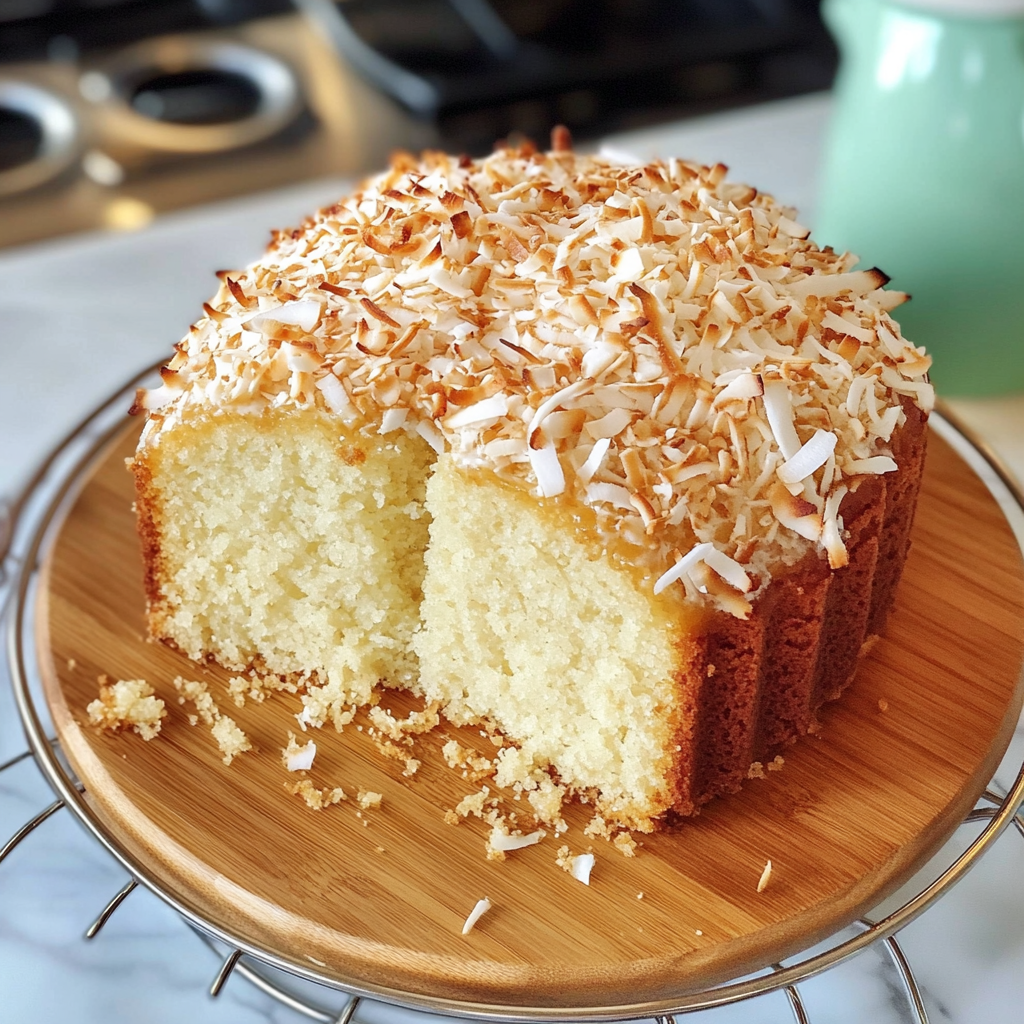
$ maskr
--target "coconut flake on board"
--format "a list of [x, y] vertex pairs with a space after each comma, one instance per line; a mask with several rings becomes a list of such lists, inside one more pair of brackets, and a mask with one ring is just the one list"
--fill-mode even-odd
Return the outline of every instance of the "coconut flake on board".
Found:
[[571, 874], [577, 880], [589, 886], [591, 874], [595, 863], [595, 855], [592, 853], [584, 853], [573, 858], [571, 864]]
[[487, 897], [478, 900], [464, 922], [461, 933], [464, 936], [469, 934], [482, 916], [492, 908], [492, 903]]

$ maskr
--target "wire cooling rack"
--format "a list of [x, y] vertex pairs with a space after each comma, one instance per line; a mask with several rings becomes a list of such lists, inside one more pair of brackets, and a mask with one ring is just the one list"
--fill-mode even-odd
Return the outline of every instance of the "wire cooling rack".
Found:
[[[178, 911], [191, 931], [220, 959], [208, 992], [217, 997], [234, 974], [305, 1018], [325, 1024], [351, 1024], [364, 1000], [382, 997], [380, 992], [345, 989], [310, 972], [298, 975], [306, 984], [299, 990], [289, 980], [297, 971], [194, 914], [129, 857], [95, 817], [57, 741], [48, 735], [47, 714], [28, 655], [31, 625], [27, 615], [43, 550], [74, 493], [79, 470], [89, 456], [124, 427], [123, 410], [132, 391], [152, 374], [153, 367], [134, 378], [63, 439], [15, 498], [0, 502], [0, 609], [6, 640], [7, 666], [29, 747], [0, 765], [0, 774], [31, 758], [57, 798], [20, 827], [0, 849], [0, 864], [53, 816], [67, 810], [129, 871], [129, 881], [116, 892], [85, 931], [85, 940], [95, 939], [120, 906], [141, 884]], [[936, 862], [869, 915], [822, 944], [754, 975], [635, 1010], [631, 1017], [653, 1017], [658, 1024], [675, 1024], [675, 1017], [784, 992], [796, 1024], [813, 1024], [798, 985], [833, 969], [872, 947], [887, 957], [902, 986], [905, 1020], [928, 1024], [929, 1018], [913, 968], [896, 935], [964, 877], [1011, 823], [1024, 839], [1024, 767], [1023, 763], [1006, 793], [992, 783], [958, 828], [983, 826], [962, 852]], [[1024, 548], [1024, 494], [995, 455], [943, 410], [932, 417], [932, 426], [976, 468], [1008, 515], [1019, 542]], [[514, 1022], [549, 1020], [616, 1021], [624, 1018], [615, 1008], [583, 1015], [564, 1010], [475, 1008], [439, 999], [399, 998], [388, 992], [387, 1001], [452, 1017]], [[341, 1009], [329, 1008], [320, 1001], [340, 987], [345, 995]]]

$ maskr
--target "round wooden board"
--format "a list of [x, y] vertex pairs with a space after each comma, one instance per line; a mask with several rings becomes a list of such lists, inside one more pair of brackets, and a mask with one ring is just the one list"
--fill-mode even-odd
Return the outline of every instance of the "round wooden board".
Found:
[[[403, 778], [403, 763], [383, 757], [364, 730], [320, 730], [313, 780], [319, 786], [342, 785], [351, 799], [315, 813], [287, 791], [280, 753], [300, 702], [287, 693], [237, 710], [222, 687], [231, 674], [202, 666], [144, 638], [141, 566], [134, 529], [131, 481], [121, 462], [134, 445], [134, 429], [100, 457], [50, 551], [39, 599], [39, 643], [46, 693], [62, 744], [111, 836], [182, 905], [248, 945], [324, 978], [408, 1001], [439, 999], [506, 1007], [626, 1007], [668, 998], [764, 967], [836, 931], [907, 879], [953, 830], [991, 777], [1020, 710], [1024, 571], [1017, 542], [995, 500], [965, 461], [933, 433], [910, 559], [886, 635], [872, 650], [842, 700], [824, 709], [821, 732], [789, 748], [782, 771], [769, 773], [672, 831], [643, 837], [635, 859], [583, 834], [588, 808], [571, 808], [569, 834], [511, 854], [502, 864], [484, 859], [487, 826], [475, 818], [448, 826], [443, 813], [480, 786], [444, 765], [438, 746], [448, 736], [494, 754], [480, 734], [445, 727], [418, 742], [419, 772]], [[102, 734], [85, 723], [101, 672], [113, 679], [146, 678], [169, 705], [160, 737]], [[191, 726], [171, 684], [176, 675], [206, 680], [224, 713], [233, 716], [257, 748], [225, 767], [206, 726]], [[597, 858], [589, 888], [555, 865], [562, 842], [578, 853], [592, 846]], [[478, 899], [487, 895], [494, 907], [465, 938], [461, 926]], [[383, 793], [382, 807], [360, 812], [355, 793], [361, 789]], [[769, 857], [774, 865], [769, 885], [760, 895], [756, 884]], [[400, 711], [413, 703], [401, 694], [390, 702]]]

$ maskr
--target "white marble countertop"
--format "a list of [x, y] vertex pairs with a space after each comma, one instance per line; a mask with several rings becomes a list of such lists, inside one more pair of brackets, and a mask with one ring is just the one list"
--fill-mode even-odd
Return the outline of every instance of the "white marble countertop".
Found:
[[[12, 495], [56, 440], [129, 377], [167, 352], [213, 289], [213, 270], [243, 264], [259, 252], [271, 227], [289, 225], [342, 191], [339, 182], [323, 182], [164, 218], [134, 235], [82, 237], [0, 253], [0, 497]], [[234, 976], [216, 1002], [205, 995], [218, 961], [169, 909], [147, 892], [137, 889], [94, 942], [84, 942], [82, 932], [126, 879], [124, 871], [63, 811], [40, 828], [0, 866], [0, 1022], [63, 1021], [73, 1024], [169, 1024], [187, 1019], [192, 1024], [291, 1024], [303, 1019]], [[1024, 840], [1008, 832], [965, 881], [899, 935], [923, 988], [931, 1020], [970, 1024], [1016, 1024], [1024, 1015]], [[645, 155], [682, 155], [728, 163], [733, 177], [752, 181], [801, 209], [803, 221], [814, 225], [816, 169], [828, 110], [828, 98], [810, 97], [608, 140], [619, 150]], [[878, 1024], [911, 1019], [890, 962], [875, 950], [800, 986], [812, 1024]], [[1024, 478], [1024, 397], [955, 402], [955, 410], [1000, 453], [1019, 477]], [[53, 798], [33, 764], [27, 761], [0, 775], [0, 843]], [[784, 996], [778, 994], [686, 1018], [711, 1024], [750, 1024], [793, 1019]], [[26, 747], [0, 668], [0, 764]], [[369, 1024], [412, 1020], [409, 1012], [364, 1003], [357, 1018]], [[1011, 758], [1019, 764], [1024, 742], [1019, 729]]]

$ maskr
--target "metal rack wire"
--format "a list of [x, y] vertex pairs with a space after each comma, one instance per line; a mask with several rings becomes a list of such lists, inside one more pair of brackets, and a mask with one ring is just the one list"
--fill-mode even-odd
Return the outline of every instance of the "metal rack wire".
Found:
[[[281, 961], [198, 916], [142, 869], [106, 830], [83, 797], [84, 789], [62, 756], [59, 743], [45, 732], [44, 715], [26, 658], [25, 640], [30, 625], [25, 618], [40, 556], [64, 508], [74, 495], [76, 473], [123, 425], [124, 398], [151, 373], [149, 369], [132, 380], [61, 441], [15, 500], [0, 504], [0, 613], [5, 625], [8, 667], [29, 748], [0, 764], [0, 774], [31, 758], [57, 797], [19, 828], [0, 849], [0, 866], [11, 852], [61, 810], [69, 810], [128, 871], [129, 879], [112, 897], [84, 932], [86, 940], [95, 939], [114, 914], [141, 884], [177, 911], [203, 944], [221, 959], [208, 991], [215, 998], [235, 974], [291, 1010], [322, 1024], [351, 1024], [364, 999], [377, 999], [453, 1017], [514, 1022], [547, 1020], [612, 1021], [652, 1016], [659, 1024], [676, 1024], [676, 1017], [783, 992], [796, 1024], [811, 1024], [799, 983], [831, 970], [869, 948], [876, 948], [888, 958], [901, 984], [907, 1021], [928, 1024], [929, 1018], [913, 968], [896, 935], [963, 877], [1011, 823], [1024, 839], [1024, 763], [1006, 794], [991, 786], [959, 826], [984, 825], [965, 850], [926, 884], [879, 918], [864, 917], [853, 926], [853, 936], [838, 935], [823, 950], [807, 952], [755, 975], [656, 1004], [582, 1012], [568, 1010], [474, 1007], [383, 990], [350, 990], [312, 972]], [[1024, 513], [1024, 495], [996, 457], [944, 412], [932, 421], [940, 432], [973, 449], [1005, 489], [1004, 502]], [[339, 1011], [291, 992], [272, 975], [282, 971], [329, 989], [343, 989], [348, 997]], [[1023, 526], [1016, 532], [1024, 545]]]

